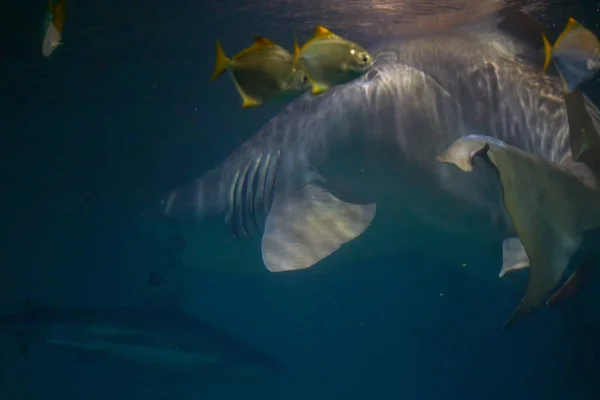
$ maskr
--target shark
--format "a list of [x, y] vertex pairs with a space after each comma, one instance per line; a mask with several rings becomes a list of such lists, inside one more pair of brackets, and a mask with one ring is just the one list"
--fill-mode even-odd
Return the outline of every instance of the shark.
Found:
[[[282, 374], [286, 367], [281, 361], [225, 331], [186, 314], [177, 301], [169, 296], [155, 296], [158, 301], [149, 301], [141, 307], [89, 307], [53, 308], [29, 299], [22, 310], [16, 314], [0, 316], [0, 333], [18, 339], [20, 355], [29, 353], [33, 344], [52, 346], [75, 352], [78, 360], [86, 362], [113, 362], [142, 369], [181, 376], [205, 377], [210, 379], [249, 378], [267, 378]], [[149, 286], [157, 280], [151, 275]]]
[[[290, 104], [222, 162], [197, 179], [170, 192], [163, 200], [161, 213], [184, 238], [183, 258], [186, 264], [248, 271], [259, 269], [275, 272], [301, 270], [328, 263], [337, 265], [415, 249], [446, 258], [457, 257], [487, 241], [508, 240], [519, 236], [503, 204], [502, 186], [493, 167], [486, 164], [468, 174], [435, 158], [459, 138], [473, 133], [493, 138], [567, 170], [590, 187], [598, 184], [588, 165], [573, 159], [567, 108], [559, 77], [541, 73], [543, 45], [540, 27], [523, 13], [512, 10], [473, 25], [430, 36], [403, 38], [392, 38], [369, 49], [376, 59], [373, 69], [363, 77], [316, 96], [307, 94]], [[580, 104], [596, 132], [600, 127], [600, 111], [582, 94]], [[220, 239], [225, 232], [238, 239], [233, 251]]]
[[[508, 329], [545, 302], [549, 305], [574, 294], [584, 281], [588, 280], [594, 267], [598, 263], [600, 223], [600, 190], [596, 187], [590, 187], [566, 169], [496, 139], [479, 135], [468, 135], [459, 139], [437, 158], [440, 162], [453, 164], [465, 172], [472, 172], [477, 165], [483, 163], [492, 166], [496, 171], [503, 190], [503, 202], [518, 236], [517, 240], [523, 248], [530, 274], [526, 295], [504, 327]], [[551, 296], [552, 291], [557, 288], [569, 266], [574, 264], [576, 269], [569, 279]]]

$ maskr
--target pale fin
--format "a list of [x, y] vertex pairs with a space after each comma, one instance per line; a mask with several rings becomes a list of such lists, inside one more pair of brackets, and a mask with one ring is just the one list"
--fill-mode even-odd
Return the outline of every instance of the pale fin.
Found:
[[337, 198], [327, 190], [314, 184], [308, 184], [295, 194], [280, 194], [276, 196], [266, 221], [264, 235], [262, 241], [262, 250], [263, 260], [269, 271], [276, 272], [295, 270], [308, 268], [334, 252], [342, 245], [359, 236], [370, 224], [376, 213], [376, 204], [368, 204], [364, 205], [347, 203]]
[[[549, 162], [492, 138], [479, 136], [480, 142], [489, 144], [485, 154], [477, 153], [496, 168], [503, 190], [504, 205], [530, 260], [530, 276], [526, 294], [504, 328], [508, 329], [547, 300], [551, 292], [560, 281], [573, 255], [582, 243], [584, 231], [600, 225], [600, 197], [598, 193], [591, 190], [575, 177]], [[472, 147], [472, 137], [468, 140], [460, 139], [451, 146], [459, 146]]]
[[276, 44], [267, 38], [266, 37], [258, 36], [254, 36], [254, 43], [253, 45], [257, 48], [265, 48], [275, 46]]
[[225, 54], [219, 41], [217, 41], [216, 46], [216, 57], [215, 68], [212, 77], [213, 82], [219, 77], [226, 71], [229, 66], [230, 60]]
[[543, 72], [546, 72], [550, 63], [552, 55], [552, 47], [547, 38], [545, 34], [542, 34], [543, 43], [544, 47], [544, 59]]
[[258, 107], [263, 105], [263, 101], [259, 99], [254, 98], [245, 93], [235, 78], [233, 80], [236, 88], [242, 99], [242, 107], [245, 108]]
[[481, 141], [477, 135], [467, 135], [457, 141], [442, 153], [436, 157], [437, 161], [444, 163], [451, 163], [455, 165], [463, 171], [470, 172], [473, 170], [475, 161], [475, 156], [488, 150], [489, 146], [487, 142]]
[[499, 277], [502, 278], [507, 273], [512, 271], [529, 267], [529, 259], [523, 245], [518, 237], [510, 238], [503, 241], [503, 262]]

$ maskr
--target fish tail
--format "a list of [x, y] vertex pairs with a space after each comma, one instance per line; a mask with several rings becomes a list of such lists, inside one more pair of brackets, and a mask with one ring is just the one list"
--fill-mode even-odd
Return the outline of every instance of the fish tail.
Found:
[[226, 56], [223, 50], [219, 41], [217, 41], [216, 50], [216, 63], [212, 78], [213, 82], [215, 80], [226, 71], [229, 66], [231, 60]]
[[294, 50], [293, 67], [296, 68], [296, 66], [299, 60], [300, 52], [300, 47], [298, 43], [297, 38], [298, 37], [294, 36]]
[[63, 31], [64, 25], [66, 18], [66, 14], [67, 0], [59, 0], [54, 7], [54, 11], [53, 22], [58, 31], [62, 33]]
[[543, 69], [543, 72], [546, 72], [550, 62], [552, 54], [552, 47], [544, 34], [542, 34], [542, 38], [543, 40], [545, 57]]

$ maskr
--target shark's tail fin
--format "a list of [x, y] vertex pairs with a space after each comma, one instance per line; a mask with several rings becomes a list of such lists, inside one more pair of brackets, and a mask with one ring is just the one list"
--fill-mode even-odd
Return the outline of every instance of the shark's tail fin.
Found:
[[491, 164], [497, 171], [503, 190], [504, 205], [529, 258], [530, 276], [526, 294], [522, 301], [504, 327], [511, 328], [521, 319], [546, 301], [562, 279], [564, 274], [574, 255], [580, 249], [587, 232], [600, 229], [600, 191], [586, 185], [570, 173], [550, 162], [494, 139], [482, 136], [466, 136], [454, 143], [438, 160], [454, 164], [467, 171], [473, 169], [477, 157]]

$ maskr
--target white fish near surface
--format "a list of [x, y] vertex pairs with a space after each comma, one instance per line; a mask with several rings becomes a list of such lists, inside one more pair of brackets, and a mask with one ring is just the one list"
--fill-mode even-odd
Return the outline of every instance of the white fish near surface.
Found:
[[[468, 174], [436, 161], [435, 157], [468, 131], [493, 137], [554, 163], [571, 165], [584, 171], [587, 167], [572, 162], [569, 147], [569, 131], [561, 84], [558, 78], [540, 74], [542, 60], [536, 63], [518, 56], [533, 53], [528, 43], [499, 30], [495, 22], [423, 38], [395, 39], [369, 50], [376, 60], [373, 69], [362, 78], [333, 88], [318, 97], [308, 95], [296, 100], [219, 165], [194, 182], [173, 191], [165, 201], [165, 214], [179, 221], [186, 237], [185, 261], [189, 263], [226, 269], [234, 265], [242, 271], [256, 269], [258, 253], [269, 271], [286, 271], [306, 268], [333, 258], [342, 263], [416, 248], [430, 252], [448, 241], [458, 254], [476, 246], [482, 232], [499, 233], [504, 237], [516, 236], [503, 208], [499, 186], [491, 168], [480, 168]], [[261, 237], [261, 243], [239, 241], [237, 247], [219, 247], [217, 238], [223, 231], [223, 218], [237, 236]], [[586, 106], [596, 125], [600, 127], [600, 113], [586, 98]]]

